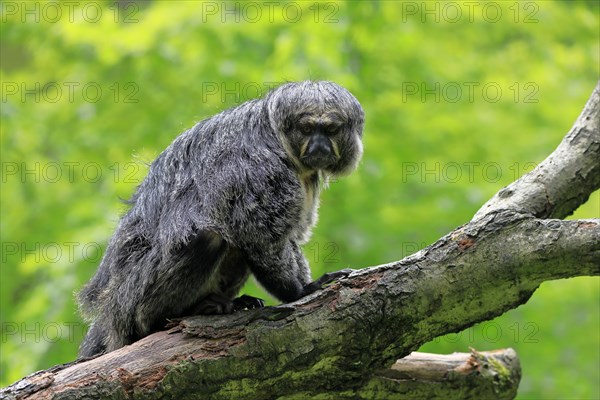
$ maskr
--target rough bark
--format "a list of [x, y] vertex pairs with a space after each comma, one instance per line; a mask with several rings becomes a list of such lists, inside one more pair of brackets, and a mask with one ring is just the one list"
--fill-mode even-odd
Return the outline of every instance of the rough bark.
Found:
[[573, 212], [600, 184], [599, 83], [574, 127], [552, 155], [533, 171], [500, 192], [477, 213], [475, 218], [421, 251], [398, 262], [360, 270], [320, 291], [291, 304], [237, 313], [229, 316], [198, 316], [185, 319], [170, 331], [156, 333], [131, 345], [95, 359], [58, 367], [32, 375], [3, 390], [4, 396], [40, 398], [150, 398], [255, 399], [278, 398], [384, 398], [378, 391], [390, 390], [389, 381], [383, 381], [381, 371], [434, 337], [463, 329], [479, 322], [491, 319], [526, 302], [542, 281], [578, 276], [600, 274], [600, 219], [565, 221], [545, 217], [563, 217]]

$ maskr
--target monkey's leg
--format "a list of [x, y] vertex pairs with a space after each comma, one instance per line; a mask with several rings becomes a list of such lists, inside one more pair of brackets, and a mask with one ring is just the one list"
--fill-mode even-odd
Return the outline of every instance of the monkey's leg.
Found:
[[[157, 330], [163, 329], [168, 319], [200, 314], [222, 314], [231, 313], [233, 306], [231, 301], [233, 297], [223, 293], [218, 287], [219, 277], [219, 266], [226, 257], [228, 249], [226, 244], [219, 235], [209, 231], [198, 231], [193, 238], [181, 239], [181, 244], [171, 251], [168, 259], [163, 261], [153, 253], [148, 254], [145, 259], [139, 260], [137, 264], [153, 268], [132, 268], [128, 280], [140, 282], [136, 301], [123, 306], [122, 315], [132, 315], [136, 318], [124, 326], [133, 326], [135, 335], [132, 342]], [[148, 279], [144, 274], [147, 269], [152, 273], [152, 279]], [[127, 285], [120, 285], [118, 289], [127, 290]], [[114, 302], [119, 303], [118, 297], [114, 296]]]
[[103, 321], [97, 321], [91, 325], [84, 339], [79, 348], [78, 358], [90, 357], [102, 354], [106, 352], [106, 347], [105, 343], [106, 337], [106, 332], [102, 329], [102, 325]]
[[257, 308], [264, 306], [264, 302], [260, 299], [245, 295], [237, 298], [233, 299], [237, 294], [247, 279], [250, 271], [242, 253], [239, 249], [228, 246], [224, 256], [221, 260], [218, 267], [214, 273], [218, 276], [218, 283], [212, 289], [213, 292], [201, 299], [197, 304], [192, 306], [188, 315], [205, 314], [226, 314], [241, 310]]

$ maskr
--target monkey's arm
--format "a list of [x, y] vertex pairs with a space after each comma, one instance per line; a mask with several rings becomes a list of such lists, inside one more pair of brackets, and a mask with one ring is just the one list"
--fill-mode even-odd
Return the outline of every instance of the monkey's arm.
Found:
[[311, 282], [311, 273], [310, 268], [299, 246], [292, 242], [293, 250], [296, 255], [296, 260], [299, 267], [297, 274], [300, 280], [304, 284], [302, 297], [312, 293], [317, 290], [321, 289], [325, 285], [337, 279], [348, 276], [353, 270], [351, 269], [345, 269], [338, 271], [326, 273], [316, 280]]
[[298, 299], [304, 296], [304, 289], [310, 282], [310, 275], [306, 261], [297, 246], [290, 241], [286, 241], [282, 243], [274, 243], [267, 246], [256, 247], [247, 253], [250, 261], [250, 268], [253, 274], [262, 286], [274, 296], [280, 300], [286, 302], [290, 302]]
[[303, 215], [306, 211], [303, 206], [304, 200], [300, 183], [294, 171], [274, 156], [263, 158], [258, 162], [253, 159], [243, 160], [243, 154], [236, 159], [227, 161], [232, 164], [243, 162], [253, 168], [232, 168], [235, 172], [243, 169], [244, 173], [228, 174], [221, 175], [219, 181], [212, 184], [222, 188], [217, 192], [228, 194], [219, 196], [217, 209], [224, 210], [221, 214], [224, 222], [217, 224], [223, 227], [223, 237], [232, 245], [242, 250], [251, 271], [264, 288], [281, 301], [287, 302], [294, 301], [319, 289], [341, 274], [329, 274], [312, 283], [309, 266], [295, 238], [303, 236], [298, 234], [299, 230], [307, 229], [301, 222]]
[[297, 244], [287, 241], [282, 244], [273, 244], [251, 252], [250, 257], [250, 267], [254, 275], [263, 287], [280, 300], [286, 302], [291, 302], [310, 294], [322, 288], [322, 286], [335, 280], [346, 276], [353, 271], [348, 269], [325, 274], [315, 281], [311, 281], [308, 264]]

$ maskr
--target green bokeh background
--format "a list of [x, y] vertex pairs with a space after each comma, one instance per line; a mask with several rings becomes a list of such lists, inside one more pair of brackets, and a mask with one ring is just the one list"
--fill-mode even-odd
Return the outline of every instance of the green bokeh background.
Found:
[[[345, 267], [359, 268], [397, 260], [431, 243], [470, 218], [490, 196], [544, 159], [558, 144], [580, 112], [600, 76], [599, 11], [598, 1], [480, 2], [306, 2], [236, 3], [185, 1], [165, 2], [72, 2], [73, 6], [58, 3], [4, 1], [1, 5], [1, 159], [1, 337], [0, 384], [4, 386], [33, 371], [74, 359], [85, 327], [77, 313], [73, 293], [91, 277], [124, 206], [118, 198], [128, 198], [146, 173], [146, 165], [179, 134], [198, 120], [263, 93], [274, 84], [290, 80], [323, 79], [336, 81], [354, 93], [366, 109], [365, 154], [359, 170], [351, 176], [332, 183], [322, 196], [319, 225], [305, 251], [315, 275]], [[448, 352], [514, 347], [521, 357], [523, 376], [518, 398], [553, 398], [600, 399], [600, 289], [598, 277], [545, 282], [526, 305], [461, 333], [439, 338], [423, 346], [423, 351]], [[600, 218], [600, 196], [596, 192], [572, 218]], [[264, 292], [251, 283], [244, 291], [264, 298]]]

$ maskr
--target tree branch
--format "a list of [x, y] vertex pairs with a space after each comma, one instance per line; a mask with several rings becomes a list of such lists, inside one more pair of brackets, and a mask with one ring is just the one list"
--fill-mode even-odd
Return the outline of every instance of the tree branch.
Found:
[[501, 190], [476, 213], [475, 218], [479, 218], [495, 210], [502, 209], [510, 209], [530, 213], [537, 217], [544, 218], [564, 218], [574, 212], [581, 204], [585, 203], [592, 192], [600, 188], [600, 119], [600, 80], [578, 119], [555, 151], [532, 171]]
[[437, 336], [462, 330], [476, 323], [493, 318], [526, 302], [542, 281], [576, 276], [600, 274], [600, 220], [563, 221], [538, 217], [567, 216], [599, 186], [600, 164], [599, 100], [600, 90], [598, 85], [583, 112], [559, 148], [533, 171], [501, 191], [477, 213], [475, 218], [421, 251], [398, 262], [356, 271], [348, 277], [294, 303], [222, 316], [198, 316], [185, 319], [170, 331], [153, 334], [131, 345], [97, 358], [54, 368], [25, 378], [0, 392], [9, 397], [64, 398], [93, 397], [196, 398], [199, 394], [208, 399], [258, 399], [302, 395], [318, 398], [332, 392], [339, 398], [356, 398], [357, 393], [372, 393], [364, 390], [397, 360]]
[[448, 355], [442, 355], [414, 352], [393, 364], [391, 368], [377, 372], [368, 384], [357, 392], [360, 398], [381, 400], [402, 398], [406, 400], [439, 399], [510, 399], [515, 398], [521, 374], [520, 363], [514, 350], [510, 349], [482, 352], [478, 352], [472, 349], [470, 353], [455, 353]]

